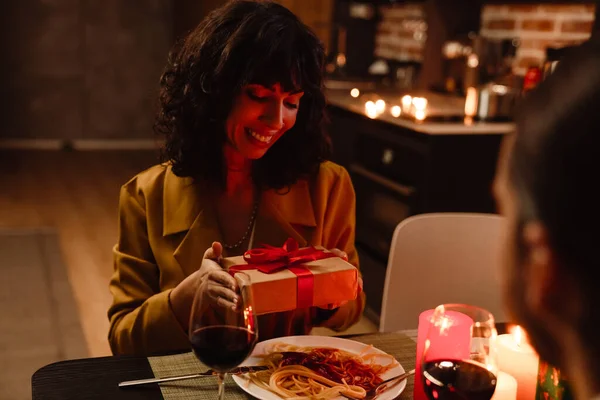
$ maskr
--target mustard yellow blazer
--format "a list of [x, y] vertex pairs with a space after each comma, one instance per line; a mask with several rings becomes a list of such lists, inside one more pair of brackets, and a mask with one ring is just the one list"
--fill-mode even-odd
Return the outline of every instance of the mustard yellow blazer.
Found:
[[[213, 242], [221, 239], [212, 202], [203, 196], [189, 178], [180, 178], [174, 175], [169, 165], [157, 165], [137, 175], [121, 188], [119, 207], [119, 237], [114, 249], [114, 273], [109, 284], [113, 302], [107, 313], [110, 321], [109, 341], [113, 354], [148, 354], [190, 348], [187, 332], [182, 329], [170, 308], [169, 294], [184, 278], [198, 269], [205, 251]], [[355, 233], [355, 194], [349, 175], [344, 168], [331, 162], [324, 162], [315, 180], [297, 182], [285, 195], [270, 191], [263, 193], [256, 220], [254, 241], [255, 245], [266, 244], [281, 246], [288, 237], [294, 237], [302, 245], [321, 245], [328, 249], [338, 248], [346, 252], [351, 263], [358, 267], [358, 256], [354, 245]], [[359, 320], [364, 308], [364, 294], [344, 305], [332, 314], [313, 308], [259, 316], [259, 340], [276, 337], [309, 333], [313, 326], [325, 326], [338, 331], [344, 330]]]

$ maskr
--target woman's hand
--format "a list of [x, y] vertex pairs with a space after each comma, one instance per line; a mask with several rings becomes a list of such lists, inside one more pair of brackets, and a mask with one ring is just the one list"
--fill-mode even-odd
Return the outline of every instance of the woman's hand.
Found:
[[[348, 256], [346, 252], [336, 248], [329, 250], [330, 252], [343, 259], [344, 261], [348, 262]], [[339, 303], [331, 304], [330, 304], [325, 307], [318, 307], [323, 309], [332, 310], [336, 309], [347, 303], [347, 301]], [[359, 288], [359, 292], [362, 292], [363, 288], [363, 281], [361, 277], [359, 275], [358, 280]]]
[[207, 300], [221, 307], [228, 307], [233, 309], [237, 308], [238, 296], [236, 293], [238, 286], [235, 279], [229, 273], [222, 269], [219, 263], [222, 255], [222, 245], [218, 242], [213, 242], [212, 247], [205, 252], [203, 262], [199, 271], [200, 277], [200, 289]]
[[176, 287], [172, 291], [169, 298], [172, 310], [183, 329], [187, 331], [190, 317], [192, 303], [197, 290], [199, 289], [206, 300], [218, 306], [235, 308], [238, 300], [237, 292], [237, 285], [235, 279], [222, 269], [219, 263], [222, 255], [222, 245], [218, 242], [213, 242], [211, 248], [207, 249], [204, 255], [200, 268], [186, 278]]

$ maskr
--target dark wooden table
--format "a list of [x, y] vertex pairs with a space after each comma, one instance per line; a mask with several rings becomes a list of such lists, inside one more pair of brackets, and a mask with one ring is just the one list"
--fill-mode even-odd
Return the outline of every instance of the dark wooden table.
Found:
[[105, 399], [118, 400], [122, 399], [133, 400], [139, 399], [154, 400], [163, 400], [159, 385], [143, 385], [130, 388], [119, 388], [118, 383], [122, 381], [149, 378], [154, 376], [147, 357], [137, 356], [113, 356], [63, 361], [47, 365], [36, 371], [32, 377], [32, 400]]
[[[32, 400], [67, 400], [71, 399], [84, 400], [98, 399], [127, 400], [145, 399], [150, 400], [163, 400], [159, 385], [143, 385], [126, 388], [119, 388], [118, 383], [123, 381], [152, 378], [154, 375], [147, 358], [143, 356], [111, 356], [103, 357], [62, 361], [45, 366], [35, 372], [32, 378]], [[498, 323], [496, 325], [499, 334], [505, 333], [512, 324]], [[355, 336], [349, 335], [340, 337], [351, 338]]]

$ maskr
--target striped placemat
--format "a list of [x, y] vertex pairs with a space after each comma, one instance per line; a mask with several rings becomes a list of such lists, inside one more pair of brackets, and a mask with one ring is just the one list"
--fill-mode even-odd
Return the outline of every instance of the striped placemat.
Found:
[[[378, 333], [351, 338], [352, 340], [371, 345], [395, 357], [406, 370], [414, 369], [415, 365], [416, 344], [414, 339], [402, 333]], [[195, 379], [161, 384], [162, 394], [165, 400], [211, 400], [217, 398], [217, 384], [216, 379], [210, 378]], [[191, 352], [182, 354], [147, 358], [156, 378], [197, 373], [208, 369]], [[251, 397], [236, 385], [232, 378], [228, 377], [225, 382], [226, 399], [247, 400]], [[409, 377], [406, 388], [399, 397], [400, 400], [412, 400], [414, 377]]]

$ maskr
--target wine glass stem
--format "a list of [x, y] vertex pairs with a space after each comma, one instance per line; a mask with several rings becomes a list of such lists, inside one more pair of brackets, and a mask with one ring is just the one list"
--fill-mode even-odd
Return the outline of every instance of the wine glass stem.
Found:
[[218, 400], [224, 400], [225, 398], [224, 382], [226, 374], [222, 373], [219, 373], [218, 376]]

